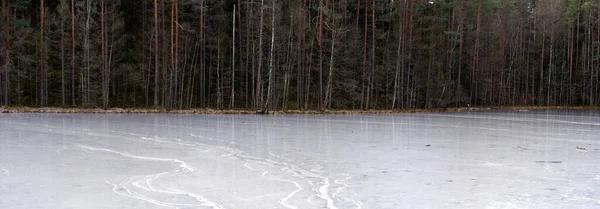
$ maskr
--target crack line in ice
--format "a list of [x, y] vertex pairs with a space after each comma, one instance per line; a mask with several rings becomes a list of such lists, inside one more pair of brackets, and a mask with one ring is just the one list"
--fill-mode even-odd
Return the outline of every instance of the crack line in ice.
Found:
[[315, 203], [312, 199], [316, 197], [316, 195], [313, 195], [309, 196], [306, 200], [307, 202], [313, 205], [317, 205], [317, 203]]
[[[302, 179], [306, 179], [306, 177], [318, 178], [322, 180], [321, 187], [311, 189], [316, 192], [318, 197], [326, 201], [327, 205], [327, 208], [333, 209], [337, 209], [332, 198], [328, 195], [331, 184], [329, 182], [329, 178], [324, 177], [312, 172], [301, 169], [297, 169], [295, 166], [285, 163], [276, 162], [271, 160], [257, 157], [246, 156], [242, 155], [242, 151], [226, 146], [220, 146], [218, 147], [224, 150], [230, 152], [230, 154], [224, 154], [223, 157], [232, 157], [234, 156], [240, 159], [248, 161], [256, 161], [270, 166], [279, 167], [284, 171], [290, 173], [294, 176]], [[94, 151], [103, 151], [121, 155], [127, 157], [144, 160], [165, 161], [180, 163], [180, 167], [189, 169], [187, 171], [195, 171], [182, 161], [175, 159], [171, 159], [137, 156], [108, 149], [87, 147], [83, 145], [79, 145], [81, 148]], [[138, 134], [129, 133], [127, 134], [140, 137], [145, 140], [158, 142], [161, 143], [171, 143], [181, 145], [199, 145], [197, 144], [182, 143], [180, 139], [176, 142], [160, 140], [161, 139], [157, 135], [153, 138], [146, 137]], [[279, 180], [284, 182], [293, 183], [298, 189], [291, 192], [287, 197], [280, 200], [280, 203], [289, 208], [286, 201], [292, 198], [292, 197], [303, 189], [297, 182], [286, 180], [279, 178]], [[223, 142], [229, 144], [235, 144], [234, 142], [230, 142], [223, 140], [210, 137], [199, 136], [192, 133], [191, 136], [204, 139]], [[290, 161], [290, 159], [277, 155], [272, 152], [269, 153], [273, 156]], [[315, 186], [310, 180], [308, 184]], [[263, 178], [268, 172], [266, 172], [262, 174]], [[138, 185], [133, 185], [135, 186], [144, 189]], [[301, 174], [305, 176], [299, 176], [298, 174]]]
[[224, 207], [208, 200], [204, 197], [200, 195], [194, 193], [181, 191], [182, 190], [172, 190], [178, 193], [173, 193], [176, 194], [186, 195], [193, 198], [202, 203], [201, 206], [207, 207], [211, 207], [214, 209], [224, 209]]
[[[167, 162], [173, 162], [178, 163], [181, 169], [170, 172], [164, 172], [156, 174], [144, 176], [141, 179], [140, 176], [133, 176], [123, 181], [117, 185], [105, 180], [106, 183], [113, 186], [113, 192], [120, 195], [145, 201], [149, 202], [156, 205], [168, 207], [179, 208], [178, 206], [194, 206], [211, 207], [214, 209], [223, 209], [223, 207], [215, 203], [208, 200], [200, 195], [189, 192], [185, 192], [180, 190], [166, 189], [168, 188], [160, 189], [152, 185], [153, 182], [165, 174], [181, 172], [193, 172], [194, 168], [188, 165], [183, 161], [176, 159], [149, 157], [138, 156], [130, 154], [102, 148], [96, 148], [83, 145], [76, 145], [82, 149], [92, 151], [98, 151], [107, 152], [120, 155], [126, 157], [143, 160]], [[173, 203], [165, 202], [148, 197], [129, 189], [127, 185], [131, 185], [140, 189], [150, 192], [175, 195], [185, 195], [193, 198], [201, 204], [191, 204]]]
[[269, 154], [274, 157], [286, 160], [287, 161], [291, 161], [289, 162], [293, 161], [289, 158], [284, 157], [281, 155], [277, 155], [271, 151], [269, 151]]
[[[186, 195], [194, 198], [202, 204], [194, 204], [172, 203], [166, 202], [158, 200], [139, 194], [132, 190], [127, 188], [127, 185], [132, 185], [145, 190], [149, 192], [148, 187], [142, 186], [141, 188], [139, 184], [140, 180], [135, 181], [135, 177], [136, 178], [140, 176], [133, 176], [118, 184], [114, 184], [107, 180], [104, 181], [113, 187], [113, 192], [120, 195], [141, 200], [157, 205], [161, 206], [177, 208], [181, 206], [191, 207], [199, 207], [197, 206], [206, 207], [211, 207], [214, 209], [222, 209], [224, 208], [209, 201], [198, 195], [192, 194], [192, 193], [157, 190], [155, 192], [161, 193], [181, 195]], [[147, 178], [147, 176], [143, 178]]]
[[[145, 177], [145, 181], [150, 189], [154, 192], [169, 194], [178, 195], [185, 195], [191, 197], [195, 199], [202, 204], [200, 206], [211, 207], [215, 209], [223, 209], [223, 207], [215, 203], [210, 201], [204, 197], [200, 195], [193, 193], [185, 191], [174, 189], [170, 189], [165, 187], [160, 184], [158, 186], [162, 187], [164, 189], [159, 189], [156, 187], [152, 186], [152, 182], [157, 179], [166, 174], [170, 173], [172, 172], [166, 172], [158, 174], [147, 176]], [[148, 178], [152, 176], [155, 176], [152, 178]]]
[[345, 201], [350, 202], [355, 205], [357, 209], [361, 209], [362, 207], [362, 202], [360, 201], [356, 201], [341, 197], [341, 199], [336, 196], [346, 188], [350, 186], [346, 183], [346, 182], [350, 180], [352, 178], [350, 175], [346, 174], [343, 174], [342, 175], [347, 177], [343, 179], [338, 179], [333, 182], [340, 185], [342, 185], [342, 187], [339, 187], [332, 195], [333, 198], [335, 198], [339, 200], [343, 199]]
[[[119, 185], [111, 183], [111, 182], [105, 179], [105, 182], [113, 187], [112, 191], [116, 193], [116, 194], [124, 196], [141, 200], [157, 205], [161, 206], [178, 208], [177, 205], [167, 203], [150, 198], [140, 195], [137, 194], [126, 188], [122, 185], [124, 182], [128, 182], [128, 180], [127, 180], [123, 182], [119, 183]], [[125, 192], [122, 191], [125, 190]]]
[[246, 162], [244, 165], [244, 167], [246, 167], [251, 170], [253, 170], [253, 168], [249, 165], [250, 164]]
[[194, 168], [188, 165], [183, 161], [177, 159], [163, 158], [150, 157], [138, 156], [126, 153], [116, 151], [108, 149], [102, 148], [96, 148], [78, 144], [78, 147], [85, 150], [98, 151], [107, 152], [120, 155], [126, 157], [143, 160], [153, 161], [172, 162], [179, 163], [179, 167], [181, 167], [182, 168], [184, 172], [193, 172]]
[[[269, 176], [279, 181], [286, 182], [294, 184], [297, 188], [298, 189], [290, 193], [284, 198], [283, 198], [278, 201], [279, 203], [287, 208], [293, 209], [297, 209], [297, 207], [289, 204], [287, 201], [293, 197], [294, 195], [303, 190], [303, 186], [302, 188], [297, 182], [289, 180], [282, 179], [274, 175], [270, 174], [269, 175]], [[267, 174], [266, 172], [265, 174]]]
[[[258, 157], [246, 156], [239, 150], [229, 146], [236, 143], [211, 137], [201, 136], [192, 133], [189, 135], [198, 138], [226, 143], [226, 146], [214, 146], [230, 153], [222, 155], [222, 157], [235, 158], [245, 161], [244, 167], [251, 169], [249, 162], [255, 162], [266, 165], [270, 167], [278, 167], [284, 172], [289, 173], [298, 178], [307, 180], [309, 184], [314, 188], [311, 190], [315, 192], [317, 197], [326, 201], [326, 207], [330, 209], [337, 209], [335, 202], [329, 194], [329, 190], [331, 186], [329, 178], [320, 175], [315, 173], [314, 169], [306, 170], [298, 168], [296, 166], [281, 162], [277, 162], [272, 160]], [[121, 155], [127, 157], [138, 159], [179, 163], [184, 170], [182, 171], [194, 171], [194, 169], [181, 160], [173, 159], [146, 157], [137, 156], [112, 150], [99, 148], [94, 148], [82, 145], [78, 145], [82, 148], [95, 151], [103, 151]], [[174, 141], [167, 141], [157, 136], [152, 137], [148, 137], [134, 133], [122, 132], [133, 136], [137, 136], [146, 141], [152, 141], [160, 143], [167, 143], [189, 147], [190, 146], [206, 145], [206, 144], [194, 142], [190, 143], [186, 143], [179, 139], [173, 139]], [[299, 183], [289, 180], [285, 180], [277, 177], [279, 181], [286, 181], [295, 185], [297, 189], [288, 194], [289, 195], [279, 201], [283, 205], [289, 208], [290, 204], [286, 205], [288, 200], [302, 190]], [[360, 209], [363, 202], [356, 201], [341, 197], [346, 201], [354, 204]], [[269, 152], [270, 155], [287, 161], [292, 161], [291, 159]], [[321, 179], [320, 183], [316, 184], [308, 178], [312, 178]], [[151, 185], [145, 188], [138, 183], [135, 186], [141, 189], [151, 189]], [[336, 196], [343, 190], [337, 189], [335, 195]], [[268, 173], [266, 170], [262, 175], [263, 179]], [[340, 197], [333, 197], [339, 201]], [[212, 150], [211, 148], [205, 152]], [[313, 204], [310, 200], [309, 203]]]
[[333, 209], [337, 209], [337, 208], [334, 204], [334, 203], [333, 199], [330, 198], [328, 194], [329, 187], [331, 186], [329, 182], [329, 178], [325, 178], [324, 183], [319, 189], [319, 193], [318, 196], [323, 199], [326, 200], [327, 204], [327, 208]]
[[[142, 200], [158, 205], [162, 206], [178, 208], [177, 206], [192, 206], [211, 207], [214, 209], [223, 209], [223, 207], [215, 203], [208, 200], [202, 196], [192, 193], [179, 190], [169, 189], [163, 186], [157, 185], [164, 189], [153, 186], [153, 182], [158, 179], [162, 176], [170, 173], [179, 172], [178, 170], [173, 172], [164, 172], [162, 173], [144, 176], [134, 176], [127, 179], [119, 183], [118, 185], [111, 183], [107, 180], [104, 182], [113, 186], [113, 191], [118, 194], [124, 196]], [[128, 185], [132, 185], [145, 191], [165, 194], [172, 195], [185, 195], [193, 198], [201, 204], [194, 204], [172, 203], [162, 201], [145, 196], [134, 191], [128, 188]]]
[[[292, 176], [297, 177], [302, 179], [313, 178], [321, 179], [320, 186], [315, 185], [309, 180], [309, 184], [314, 186], [313, 190], [318, 194], [316, 196], [326, 201], [327, 208], [332, 209], [337, 209], [335, 202], [329, 195], [329, 189], [331, 185], [328, 177], [325, 177], [313, 172], [308, 171], [297, 167], [293, 165], [281, 162], [277, 162], [269, 159], [262, 158], [242, 155], [242, 151], [229, 147], [221, 146], [218, 148], [220, 148], [231, 153], [231, 155], [226, 155], [229, 157], [234, 156], [241, 160], [248, 161], [252, 161], [256, 162], [272, 167], [279, 167], [283, 171], [292, 174]], [[285, 198], [289, 199], [300, 191], [294, 190]], [[262, 175], [263, 178], [269, 171], [265, 171]], [[273, 153], [269, 154], [273, 156], [278, 156]], [[286, 159], [281, 157], [279, 158]]]

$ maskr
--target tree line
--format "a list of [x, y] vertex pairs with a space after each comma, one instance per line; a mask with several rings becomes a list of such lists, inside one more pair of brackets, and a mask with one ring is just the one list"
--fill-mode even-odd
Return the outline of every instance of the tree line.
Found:
[[600, 4], [593, 0], [244, 0], [1, 0], [0, 105], [30, 106], [129, 107], [162, 107], [170, 109], [203, 108], [288, 109], [375, 109], [521, 105], [600, 105]]

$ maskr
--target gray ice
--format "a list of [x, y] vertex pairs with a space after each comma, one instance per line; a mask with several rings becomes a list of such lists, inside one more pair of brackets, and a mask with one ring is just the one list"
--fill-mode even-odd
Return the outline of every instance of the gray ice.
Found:
[[131, 209], [162, 208], [264, 209], [275, 208], [305, 209], [318, 208], [338, 209], [455, 208], [600, 208], [600, 111], [501, 111], [427, 114], [377, 115], [297, 115], [275, 116], [249, 115], [83, 115], [57, 114], [0, 114], [0, 208], [20, 209], [31, 208], [123, 208]]

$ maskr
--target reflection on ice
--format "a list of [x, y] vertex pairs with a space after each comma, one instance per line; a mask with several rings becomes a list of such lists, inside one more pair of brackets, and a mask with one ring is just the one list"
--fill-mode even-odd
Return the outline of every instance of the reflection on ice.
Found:
[[110, 115], [26, 114], [0, 115], [0, 208], [175, 208], [459, 208], [550, 208], [557, 207], [600, 208], [600, 162], [600, 113], [593, 111], [530, 111], [526, 112], [489, 112], [391, 115], [296, 116], [224, 115]]

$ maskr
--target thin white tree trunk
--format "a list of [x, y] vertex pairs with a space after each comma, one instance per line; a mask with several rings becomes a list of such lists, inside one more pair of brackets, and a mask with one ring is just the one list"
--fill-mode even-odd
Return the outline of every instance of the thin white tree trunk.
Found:
[[86, 0], [86, 8], [87, 14], [85, 28], [84, 51], [85, 49], [85, 64], [86, 62], [85, 70], [85, 74], [82, 79], [85, 79], [85, 85], [81, 86], [83, 87], [84, 100], [82, 105], [87, 106], [89, 102], [89, 98], [90, 72], [90, 43], [89, 39], [90, 35], [90, 30], [91, 8], [91, 4], [90, 0]]
[[274, 38], [275, 30], [274, 32], [275, 24], [275, 0], [272, 0], [272, 11], [271, 32], [271, 41], [270, 56], [268, 77], [268, 81], [267, 96], [263, 106], [263, 112], [267, 111], [269, 107], [269, 104], [273, 82], [273, 56], [274, 46], [275, 36]]
[[261, 0], [260, 16], [260, 20], [259, 31], [260, 29], [259, 38], [259, 49], [258, 68], [256, 74], [257, 74], [256, 83], [255, 103], [256, 107], [260, 106], [262, 102], [262, 83], [261, 79], [262, 65], [263, 54], [262, 50], [263, 40], [263, 32], [264, 10], [264, 0]]

